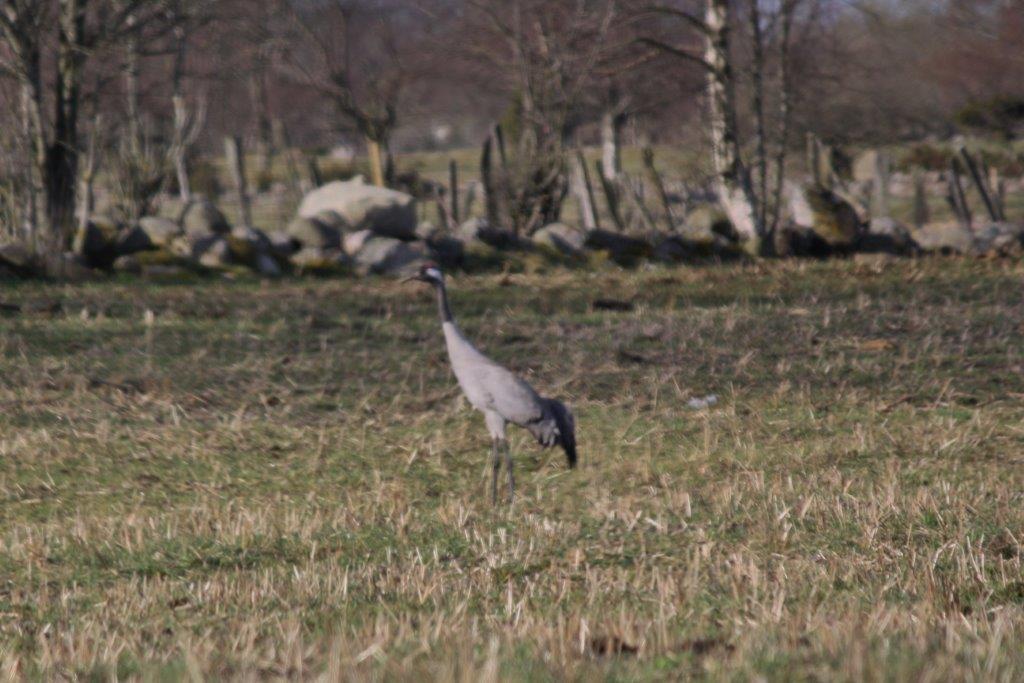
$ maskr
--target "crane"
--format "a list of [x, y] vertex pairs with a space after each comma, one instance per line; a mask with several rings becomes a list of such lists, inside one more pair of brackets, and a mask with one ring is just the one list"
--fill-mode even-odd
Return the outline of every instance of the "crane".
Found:
[[491, 491], [492, 503], [497, 504], [499, 472], [503, 455], [508, 477], [509, 503], [514, 497], [515, 488], [512, 459], [506, 432], [508, 422], [528, 430], [543, 448], [559, 446], [565, 451], [569, 468], [575, 468], [577, 460], [574, 418], [569, 409], [560, 401], [542, 397], [524, 380], [480, 352], [462, 333], [454, 321], [449, 304], [444, 277], [440, 267], [433, 263], [427, 263], [420, 268], [417, 274], [405, 280], [425, 282], [434, 288], [450, 363], [461, 389], [472, 406], [484, 415], [485, 423], [491, 438]]

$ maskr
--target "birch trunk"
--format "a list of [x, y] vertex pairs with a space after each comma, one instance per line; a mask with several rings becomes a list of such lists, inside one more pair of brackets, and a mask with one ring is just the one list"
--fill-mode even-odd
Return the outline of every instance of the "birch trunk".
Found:
[[600, 124], [600, 128], [602, 151], [602, 175], [605, 180], [613, 183], [617, 181], [622, 170], [621, 159], [621, 131], [625, 117], [613, 108], [609, 108], [602, 113]]
[[717, 180], [717, 189], [722, 207], [749, 250], [753, 253], [760, 252], [760, 238], [763, 233], [758, 218], [757, 202], [749, 172], [742, 162], [739, 151], [735, 93], [730, 54], [729, 0], [706, 0], [705, 22], [707, 29], [705, 60], [709, 66], [707, 81], [712, 154]]

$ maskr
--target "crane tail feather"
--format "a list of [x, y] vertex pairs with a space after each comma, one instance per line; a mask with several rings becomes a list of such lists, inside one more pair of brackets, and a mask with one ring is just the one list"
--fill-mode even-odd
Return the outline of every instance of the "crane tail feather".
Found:
[[574, 418], [568, 408], [558, 400], [548, 399], [548, 405], [558, 429], [558, 443], [565, 452], [569, 469], [575, 468], [577, 463], [577, 456]]

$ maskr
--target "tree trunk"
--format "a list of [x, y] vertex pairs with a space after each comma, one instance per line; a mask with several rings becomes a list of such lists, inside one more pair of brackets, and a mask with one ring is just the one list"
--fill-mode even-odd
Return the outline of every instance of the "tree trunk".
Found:
[[758, 0], [749, 0], [749, 20], [753, 45], [752, 82], [753, 92], [753, 105], [755, 117], [755, 137], [758, 190], [759, 199], [757, 220], [762, 232], [767, 222], [768, 174], [768, 159], [767, 154], [764, 69], [764, 39], [761, 24], [761, 14]]
[[582, 152], [578, 151], [573, 157], [572, 174], [572, 182], [573, 192], [578, 202], [583, 226], [588, 232], [599, 228], [600, 224], [596, 211], [593, 188]]
[[875, 156], [875, 162], [871, 214], [872, 218], [890, 217], [890, 193], [889, 188], [891, 181], [891, 159], [887, 151], [877, 150]]
[[94, 182], [97, 164], [97, 148], [102, 126], [102, 115], [94, 115], [86, 153], [83, 165], [81, 183], [81, 204], [79, 210], [79, 220], [78, 224], [79, 230], [84, 230], [87, 226], [95, 205]]
[[973, 229], [972, 225], [973, 219], [962, 185], [958, 160], [954, 157], [950, 163], [949, 175], [948, 180], [949, 190], [947, 198], [954, 213], [965, 230], [972, 233]]
[[780, 40], [779, 68], [780, 88], [778, 110], [778, 135], [775, 159], [775, 182], [773, 194], [771, 223], [766, 228], [771, 235], [778, 230], [783, 215], [782, 200], [786, 174], [785, 170], [790, 130], [791, 108], [790, 49], [790, 40], [792, 29], [792, 22], [797, 0], [785, 0], [782, 6], [782, 34]]
[[619, 232], [624, 232], [626, 228], [620, 209], [619, 198], [616, 185], [603, 176], [601, 162], [596, 162], [599, 177], [610, 215], [616, 227]]
[[125, 84], [129, 146], [134, 154], [140, 154], [142, 147], [142, 131], [140, 105], [139, 65], [140, 60], [138, 34], [135, 25], [135, 18], [132, 14], [128, 19], [128, 29], [126, 44]]
[[37, 252], [42, 246], [41, 239], [48, 242], [54, 234], [48, 213], [49, 207], [47, 192], [48, 164], [48, 146], [43, 126], [40, 59], [37, 54], [29, 60], [28, 78], [22, 85], [22, 107], [23, 129], [30, 153], [31, 159], [28, 165], [29, 189], [26, 205], [30, 230], [31, 248]]
[[664, 216], [668, 232], [674, 232], [676, 227], [672, 209], [668, 194], [662, 178], [655, 165], [654, 158], [654, 151], [649, 145], [642, 150], [642, 159], [648, 176], [656, 191]]
[[202, 115], [198, 115], [191, 123], [183, 91], [183, 84], [187, 45], [187, 35], [185, 26], [180, 23], [174, 28], [175, 44], [175, 54], [172, 73], [172, 93], [173, 127], [172, 155], [179, 191], [179, 196], [182, 202], [187, 204], [191, 199], [190, 181], [188, 167], [188, 158], [189, 148], [202, 125]]
[[191, 199], [190, 179], [188, 169], [188, 144], [186, 143], [188, 123], [188, 117], [184, 97], [179, 93], [175, 93], [172, 97], [174, 128], [173, 160], [179, 191], [179, 197], [183, 203], [188, 203]]
[[237, 192], [240, 209], [240, 213], [243, 224], [248, 227], [253, 226], [244, 165], [244, 152], [241, 136], [225, 137], [225, 149], [227, 161]]
[[367, 152], [369, 159], [371, 178], [373, 185], [380, 187], [384, 187], [384, 172], [380, 141], [366, 137]]
[[449, 160], [449, 192], [450, 214], [452, 220], [456, 226], [460, 223], [459, 194], [458, 181], [458, 168], [455, 159]]
[[914, 174], [914, 188], [913, 219], [915, 227], [920, 228], [927, 224], [930, 220], [930, 216], [926, 188], [925, 177], [922, 171], [918, 170]]
[[750, 175], [740, 156], [735, 98], [735, 85], [732, 73], [730, 51], [729, 0], [706, 0], [705, 22], [707, 29], [705, 60], [709, 66], [707, 81], [712, 154], [717, 180], [717, 189], [722, 207], [751, 252], [760, 253], [763, 230], [758, 219], [759, 213]]
[[54, 139], [49, 149], [48, 159], [47, 188], [50, 218], [53, 226], [54, 236], [62, 248], [69, 243], [74, 232], [79, 148], [78, 143], [78, 123], [81, 67], [85, 51], [82, 42], [84, 27], [84, 8], [81, 0], [60, 0], [60, 25], [57, 61], [54, 131]]
[[615, 183], [622, 170], [621, 159], [621, 134], [626, 117], [614, 106], [610, 106], [601, 114], [600, 129], [602, 149], [602, 162], [601, 167], [602, 177], [607, 181]]
[[271, 170], [275, 151], [273, 141], [272, 126], [267, 99], [264, 66], [261, 60], [254, 66], [249, 80], [251, 101], [255, 120], [256, 138], [256, 153], [259, 159], [261, 172], [267, 173]]

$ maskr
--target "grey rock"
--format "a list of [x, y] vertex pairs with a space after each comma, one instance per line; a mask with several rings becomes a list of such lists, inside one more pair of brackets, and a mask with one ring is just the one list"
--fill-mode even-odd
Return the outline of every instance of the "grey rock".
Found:
[[102, 216], [93, 216], [86, 224], [77, 230], [73, 241], [72, 252], [77, 255], [82, 263], [90, 267], [99, 268], [108, 268], [118, 255], [116, 245], [120, 228], [119, 224]]
[[231, 228], [225, 217], [212, 202], [204, 198], [195, 198], [184, 207], [180, 223], [188, 237], [193, 241], [217, 235], [225, 235], [230, 233]]
[[227, 239], [223, 236], [215, 235], [200, 239], [193, 243], [192, 256], [203, 266], [209, 268], [221, 268], [233, 264], [232, 251]]
[[375, 236], [371, 230], [360, 230], [346, 235], [343, 242], [343, 251], [348, 255], [353, 256], [361, 250], [368, 240]]
[[942, 223], [930, 223], [914, 231], [913, 238], [920, 249], [926, 252], [968, 254], [974, 250], [974, 243], [972, 235], [957, 222], [944, 222]]
[[313, 273], [328, 274], [345, 272], [351, 264], [349, 257], [338, 249], [323, 249], [315, 247], [305, 247], [291, 256], [290, 263], [301, 273]]
[[265, 277], [280, 277], [282, 274], [282, 268], [275, 259], [268, 254], [264, 253], [257, 254], [254, 266], [254, 270], [261, 275]]
[[587, 237], [586, 232], [578, 228], [562, 223], [552, 223], [536, 231], [532, 237], [534, 243], [551, 249], [566, 256], [579, 256], [583, 251]]
[[286, 228], [286, 233], [303, 247], [310, 247], [322, 249], [338, 249], [341, 245], [341, 232], [331, 225], [326, 224], [315, 218], [308, 218], [299, 216], [292, 220]]
[[360, 178], [347, 181], [334, 181], [312, 191], [303, 200], [298, 211], [299, 217], [314, 218], [325, 211], [332, 211], [340, 215], [351, 230], [368, 229], [379, 235], [406, 240], [414, 240], [417, 221], [415, 200], [411, 195], [393, 190], [364, 184]]
[[179, 224], [169, 218], [152, 216], [140, 218], [138, 222], [138, 227], [145, 232], [152, 244], [158, 247], [163, 247], [168, 245], [173, 238], [184, 234], [184, 232]]
[[97, 273], [86, 264], [79, 255], [71, 252], [46, 255], [43, 260], [43, 267], [45, 276], [59, 281], [75, 283], [96, 279]]
[[1008, 222], [985, 223], [974, 230], [974, 250], [981, 254], [997, 256], [1015, 256], [1020, 255], [1024, 247], [1024, 224]]
[[442, 235], [426, 240], [425, 241], [430, 250], [433, 255], [443, 268], [449, 269], [461, 267], [465, 260], [466, 251], [464, 243], [460, 240], [456, 238]]
[[9, 242], [0, 245], [0, 266], [21, 277], [29, 277], [37, 273], [37, 262], [31, 251], [24, 245], [19, 242]]
[[465, 243], [477, 241], [498, 249], [524, 249], [533, 246], [530, 242], [523, 240], [510, 231], [491, 225], [483, 218], [471, 218], [459, 226], [457, 237]]
[[432, 259], [433, 255], [428, 245], [424, 241], [406, 242], [392, 238], [374, 237], [366, 242], [363, 247], [355, 256], [356, 263], [361, 271], [374, 274], [399, 275], [411, 274], [422, 264]]
[[278, 258], [282, 258], [287, 259], [301, 248], [301, 244], [286, 232], [280, 231], [269, 233], [268, 238], [270, 242], [272, 253]]
[[148, 233], [139, 226], [134, 226], [123, 230], [118, 236], [115, 246], [116, 253], [119, 257], [153, 249], [157, 247], [150, 238]]
[[590, 250], [606, 252], [613, 261], [622, 265], [633, 265], [637, 260], [650, 256], [652, 249], [650, 244], [641, 239], [599, 229], [591, 231], [587, 236], [585, 247]]

